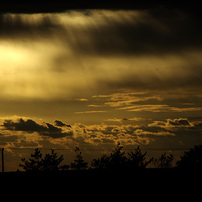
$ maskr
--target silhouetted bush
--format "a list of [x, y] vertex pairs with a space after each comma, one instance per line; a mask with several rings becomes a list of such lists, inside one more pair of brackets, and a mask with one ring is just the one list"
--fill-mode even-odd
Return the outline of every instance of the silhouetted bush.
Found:
[[193, 168], [195, 169], [202, 168], [202, 145], [198, 145], [200, 146], [196, 146], [188, 151], [189, 152], [184, 152], [183, 156], [181, 156], [181, 158], [177, 163], [177, 167], [180, 168]]
[[156, 168], [171, 168], [173, 167], [172, 162], [173, 164], [174, 156], [172, 154], [168, 155], [166, 153], [166, 152], [162, 154], [160, 158], [157, 158], [153, 160], [153, 163]]

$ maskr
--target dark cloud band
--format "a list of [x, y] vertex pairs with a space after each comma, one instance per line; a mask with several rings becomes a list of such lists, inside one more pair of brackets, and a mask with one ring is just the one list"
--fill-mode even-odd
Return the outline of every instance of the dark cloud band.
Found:
[[[151, 55], [172, 53], [196, 50], [201, 50], [202, 46], [201, 35], [202, 35], [201, 22], [188, 13], [180, 10], [170, 9], [149, 9], [145, 11], [107, 11], [108, 13], [104, 10], [93, 11], [89, 10], [81, 12], [77, 12], [78, 16], [86, 20], [90, 20], [88, 24], [83, 26], [75, 22], [74, 24], [66, 22], [66, 24], [61, 23], [57, 15], [41, 15], [36, 22], [32, 15], [20, 15], [0, 14], [0, 24], [1, 28], [0, 33], [0, 37], [6, 37], [11, 36], [17, 38], [15, 39], [24, 38], [33, 39], [33, 37], [55, 37], [59, 40], [62, 40], [63, 44], [71, 47], [76, 52], [81, 54], [94, 55]], [[69, 12], [70, 13], [60, 13], [72, 20], [75, 17], [73, 13]]]
[[40, 135], [47, 136], [54, 138], [59, 138], [68, 136], [72, 136], [74, 132], [70, 131], [67, 133], [68, 132], [63, 132], [62, 129], [49, 123], [45, 123], [42, 125], [38, 124], [34, 121], [30, 119], [26, 120], [20, 119], [16, 122], [11, 121], [13, 120], [5, 120], [3, 124], [6, 130], [17, 131], [34, 132], [38, 132]]

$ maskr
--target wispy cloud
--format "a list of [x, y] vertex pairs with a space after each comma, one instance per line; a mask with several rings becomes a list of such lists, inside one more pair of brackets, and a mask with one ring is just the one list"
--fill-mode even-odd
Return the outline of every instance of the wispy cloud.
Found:
[[82, 102], [87, 102], [88, 100], [89, 99], [83, 98], [76, 99], [76, 97], [74, 100]]
[[90, 104], [92, 105], [88, 105], [88, 107], [98, 108], [105, 107], [107, 107], [103, 104], [104, 105], [100, 105]]
[[147, 101], [151, 100], [149, 101], [153, 100], [162, 101], [162, 98], [154, 96], [150, 97], [136, 97], [136, 98], [128, 96], [128, 97], [121, 98], [126, 100], [118, 101], [119, 100], [111, 102], [106, 102], [105, 105], [109, 105], [111, 107], [119, 107], [123, 106], [132, 105], [134, 103]]
[[116, 118], [109, 118], [104, 121], [111, 122], [120, 122], [120, 124], [123, 120], [124, 119]]
[[136, 129], [138, 130], [134, 131], [134, 135], [140, 136], [138, 135], [142, 136], [146, 136], [144, 135], [149, 136], [175, 136], [175, 134], [168, 131], [153, 132], [149, 131], [145, 131], [141, 129]]
[[176, 119], [168, 119], [165, 121], [155, 121], [152, 123], [148, 124], [149, 127], [156, 127], [169, 128], [184, 127], [193, 127], [194, 125], [194, 124], [190, 122], [187, 118], [178, 118]]
[[[199, 96], [196, 100], [196, 94], [189, 92], [185, 92], [181, 96], [177, 96], [181, 93], [180, 92], [170, 91], [169, 90], [170, 94], [163, 93], [160, 91], [148, 92], [139, 92], [131, 93], [133, 92], [124, 93], [126, 92], [106, 95], [101, 95], [103, 104], [101, 105], [91, 105], [89, 106], [95, 107], [102, 106], [114, 108], [117, 110], [123, 110], [131, 112], [142, 112], [146, 111], [151, 112], [192, 112], [201, 111], [202, 109], [201, 105], [197, 105], [194, 103], [184, 103], [185, 100], [190, 99], [190, 97], [194, 97], [191, 99], [196, 101], [199, 102], [200, 98]], [[100, 96], [95, 96], [98, 97]]]
[[194, 107], [190, 108], [188, 107], [184, 108], [178, 107], [174, 107], [167, 105], [134, 105], [129, 107], [117, 108], [120, 110], [127, 110], [133, 112], [143, 111], [158, 112], [186, 112], [201, 111], [202, 109], [202, 107]]
[[100, 113], [104, 113], [108, 111], [83, 111], [81, 112], [74, 112], [77, 114], [89, 114]]
[[143, 118], [136, 117], [132, 118], [109, 118], [104, 121], [111, 122], [118, 122], [122, 123], [127, 122], [136, 122], [145, 121], [148, 119]]

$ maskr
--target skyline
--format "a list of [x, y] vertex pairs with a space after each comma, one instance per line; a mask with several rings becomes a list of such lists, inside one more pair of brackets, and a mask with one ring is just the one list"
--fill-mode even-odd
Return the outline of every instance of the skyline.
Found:
[[[87, 158], [101, 154], [112, 149], [119, 142], [127, 149], [135, 148], [139, 145], [144, 149], [173, 149], [189, 148], [202, 143], [202, 118], [201, 114], [202, 108], [201, 78], [202, 68], [201, 52], [202, 48], [200, 19], [192, 13], [174, 8], [162, 8], [157, 7], [138, 10], [70, 10], [60, 13], [43, 13], [23, 14], [5, 13], [0, 14], [0, 65], [1, 69], [0, 80], [1, 93], [0, 98], [0, 147], [6, 149], [7, 169], [12, 170], [19, 163], [19, 159], [24, 156], [29, 156], [29, 152], [13, 149], [17, 148], [54, 148], [64, 150], [73, 149], [77, 146], [84, 150]], [[67, 158], [72, 159], [75, 155], [66, 154]], [[87, 152], [91, 150], [97, 150], [97, 152]]]

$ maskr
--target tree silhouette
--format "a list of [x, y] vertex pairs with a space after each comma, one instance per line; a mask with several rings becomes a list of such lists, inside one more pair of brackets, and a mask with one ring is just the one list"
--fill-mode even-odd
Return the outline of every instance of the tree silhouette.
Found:
[[[127, 170], [144, 169], [152, 162], [156, 168], [172, 168], [172, 164], [174, 157], [172, 154], [168, 155], [164, 153], [158, 158], [153, 160], [153, 158], [148, 159], [146, 158], [147, 152], [143, 153], [142, 152], [139, 146], [135, 149], [125, 155], [125, 151], [124, 153], [122, 145], [121, 147], [119, 142], [117, 146], [110, 154], [101, 156], [101, 158], [91, 160], [91, 169], [110, 170], [123, 170], [123, 169]], [[52, 149], [50, 154], [46, 154], [44, 158], [42, 158], [42, 154], [38, 148], [35, 149], [35, 151], [27, 161], [24, 157], [22, 160], [22, 164], [19, 164], [25, 171], [30, 172], [55, 172], [61, 170], [66, 171], [70, 169], [75, 170], [86, 170], [88, 167], [88, 162], [85, 162], [83, 158], [82, 153], [77, 146], [75, 150], [76, 154], [74, 162], [67, 165], [59, 166], [64, 159], [62, 155], [58, 157], [57, 153]], [[177, 163], [177, 168], [202, 168], [202, 144], [191, 149], [187, 152], [185, 152], [181, 158]]]
[[45, 159], [42, 159], [42, 155], [39, 149], [37, 147], [34, 154], [31, 154], [31, 158], [28, 159], [30, 160], [25, 160], [25, 158], [22, 159], [23, 164], [18, 165], [23, 168], [25, 171], [32, 172], [39, 172], [44, 171], [42, 172], [58, 171], [59, 169], [59, 167], [60, 163], [64, 160], [63, 155], [62, 155], [59, 157], [57, 157], [57, 152], [56, 154], [52, 148], [51, 153], [52, 154], [46, 154], [44, 158]]
[[152, 162], [153, 158], [152, 158], [147, 161], [146, 160], [146, 156], [147, 152], [146, 151], [143, 155], [142, 152], [139, 146], [135, 149], [135, 152], [131, 152], [127, 154], [129, 155], [128, 162], [128, 168], [133, 169], [146, 168], [148, 164], [150, 164]]
[[101, 156], [103, 157], [97, 159], [93, 159], [91, 162], [91, 168], [93, 169], [97, 169], [101, 170], [104, 169], [108, 169], [109, 167], [109, 163], [110, 159], [109, 156], [105, 155]]
[[174, 157], [172, 154], [168, 155], [166, 153], [166, 152], [162, 154], [160, 158], [156, 159], [153, 160], [153, 163], [156, 168], [172, 168], [172, 164]]
[[125, 152], [122, 151], [123, 147], [118, 143], [117, 147], [109, 156], [105, 155], [104, 154], [101, 158], [95, 159], [91, 162], [91, 165], [93, 169], [114, 169], [112, 170], [119, 169], [129, 169], [146, 168], [147, 165], [152, 162], [153, 158], [152, 158], [147, 161], [146, 160], [146, 155], [147, 153], [142, 154], [141, 150], [139, 146], [135, 149], [135, 152], [132, 152], [128, 153], [128, 159], [125, 155]]
[[70, 164], [70, 167], [73, 169], [78, 170], [82, 170], [87, 169], [88, 165], [88, 162], [85, 162], [83, 159], [82, 153], [81, 152], [79, 148], [77, 146], [75, 150], [76, 154], [76, 158], [73, 163]]
[[71, 165], [63, 164], [65, 165], [60, 166], [60, 170], [65, 171], [69, 170], [70, 166]]
[[127, 159], [125, 156], [125, 152], [122, 151], [123, 147], [122, 145], [121, 147], [119, 142], [117, 145], [117, 149], [116, 147], [115, 150], [110, 154], [109, 159], [109, 169], [124, 169], [126, 167]]
[[184, 152], [183, 156], [181, 156], [181, 158], [177, 163], [177, 167], [180, 168], [193, 168], [197, 169], [200, 168], [201, 170], [202, 166], [202, 145], [198, 145], [200, 146], [196, 146], [188, 151], [189, 152]]
[[49, 172], [52, 171], [57, 171], [59, 170], [59, 166], [62, 161], [64, 160], [63, 155], [62, 155], [59, 157], [57, 157], [57, 153], [54, 152], [54, 149], [51, 149], [51, 154], [45, 154], [47, 155], [43, 158], [45, 159], [42, 159], [42, 165], [43, 171]]
[[21, 164], [18, 166], [22, 167], [25, 171], [31, 172], [29, 171], [33, 172], [37, 172], [42, 171], [42, 163], [41, 161], [42, 155], [39, 149], [37, 148], [36, 147], [35, 152], [34, 154], [31, 154], [31, 158], [29, 158], [29, 161], [26, 161], [24, 157], [22, 160], [22, 161], [24, 164], [25, 165]]
[[109, 156], [105, 155], [104, 154], [101, 158], [95, 159], [91, 162], [91, 167], [94, 169], [122, 169], [126, 168], [127, 164], [127, 158], [123, 155], [126, 153], [122, 151], [123, 147], [119, 145], [121, 144], [119, 142], [117, 145], [117, 149], [116, 147]]

